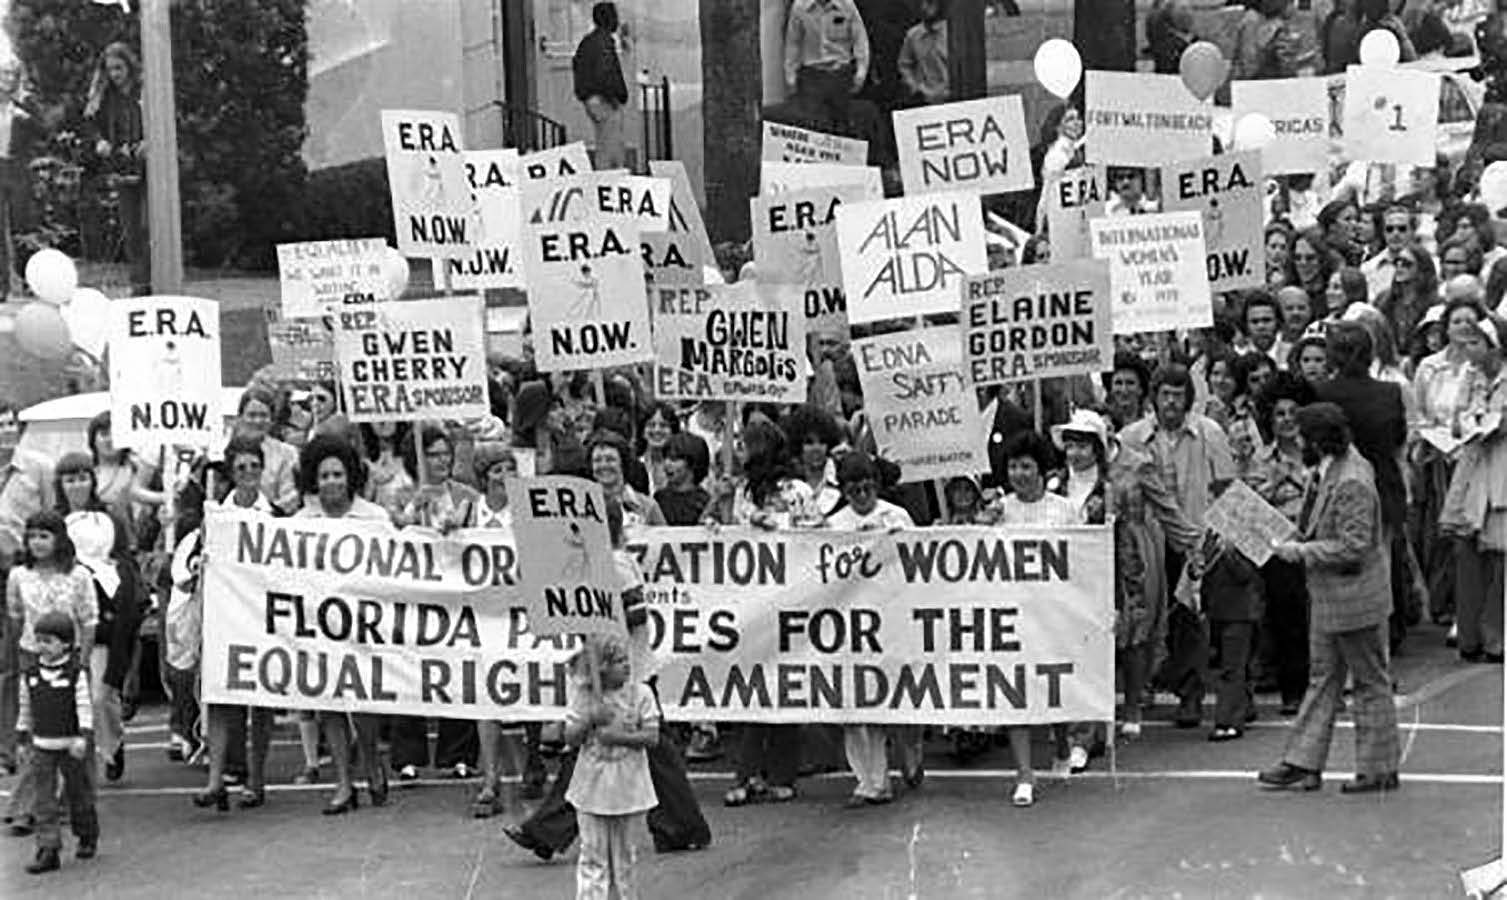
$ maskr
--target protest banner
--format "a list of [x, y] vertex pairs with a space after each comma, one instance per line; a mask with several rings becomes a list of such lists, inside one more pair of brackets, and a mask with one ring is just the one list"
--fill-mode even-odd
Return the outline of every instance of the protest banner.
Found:
[[1035, 183], [1030, 160], [1030, 141], [1026, 131], [1022, 98], [1018, 95], [1004, 95], [939, 105], [929, 105], [894, 111], [893, 118], [902, 181], [907, 195], [944, 191], [963, 190], [989, 194], [1032, 189]]
[[1092, 252], [1088, 223], [1090, 219], [1104, 216], [1110, 192], [1106, 167], [1099, 165], [1088, 165], [1068, 170], [1049, 180], [1043, 188], [1043, 203], [1052, 256], [1055, 260], [1092, 259]]
[[1283, 514], [1268, 503], [1252, 488], [1243, 481], [1236, 478], [1206, 511], [1204, 524], [1217, 533], [1258, 567], [1264, 566], [1273, 554], [1273, 548], [1276, 543], [1292, 539], [1296, 532], [1296, 526]]
[[1329, 166], [1331, 141], [1330, 124], [1331, 118], [1328, 79], [1321, 77], [1280, 79], [1238, 80], [1232, 83], [1232, 101], [1235, 122], [1248, 114], [1265, 115], [1274, 125], [1275, 139], [1260, 150], [1263, 171], [1268, 175], [1310, 174], [1326, 170]]
[[570, 476], [544, 476], [515, 481], [509, 493], [517, 496], [512, 502], [515, 540], [522, 561], [521, 584], [531, 630], [538, 635], [569, 634], [627, 635], [627, 628], [623, 612], [622, 583], [615, 564], [607, 520], [606, 502], [600, 484]]
[[805, 401], [806, 359], [806, 329], [799, 287], [753, 281], [728, 285], [708, 285], [697, 288], [657, 287], [653, 291], [656, 396], [662, 399], [800, 403]]
[[536, 365], [541, 372], [597, 369], [649, 361], [653, 354], [639, 224], [631, 202], [625, 207], [615, 186], [620, 175], [601, 173], [525, 183], [521, 192], [525, 217], [524, 256]]
[[283, 319], [267, 324], [268, 343], [272, 359], [271, 373], [274, 378], [311, 381], [337, 381], [340, 375], [334, 361], [334, 342], [332, 326], [324, 317]]
[[769, 195], [814, 188], [856, 185], [864, 190], [864, 200], [878, 200], [885, 197], [881, 170], [877, 167], [849, 166], [830, 164], [770, 162], [766, 161], [761, 164], [761, 194]]
[[517, 250], [520, 235], [519, 154], [515, 148], [465, 151], [465, 171], [478, 216], [473, 225], [473, 244], [470, 254], [463, 259], [448, 259], [445, 264], [451, 288], [459, 290], [522, 289], [525, 283]]
[[179, 446], [206, 448], [223, 438], [220, 324], [219, 305], [215, 301], [183, 296], [117, 298], [110, 303], [109, 352], [111, 435], [115, 447], [154, 453], [161, 447]]
[[474, 296], [458, 296], [424, 300], [376, 304], [336, 316], [335, 351], [346, 412], [351, 422], [408, 421], [479, 418], [491, 414], [486, 385], [487, 374], [481, 298]]
[[1343, 145], [1346, 158], [1355, 161], [1431, 167], [1435, 164], [1440, 96], [1440, 77], [1438, 73], [1374, 66], [1351, 66], [1346, 70], [1343, 121]]
[[938, 193], [838, 206], [836, 224], [849, 321], [853, 324], [958, 310], [959, 285], [966, 275], [987, 271], [983, 218], [979, 197], [970, 193]]
[[668, 230], [641, 235], [641, 243], [645, 250], [645, 265], [651, 284], [658, 286], [698, 286], [704, 283], [706, 267], [717, 268], [716, 259], [684, 164], [677, 160], [652, 160], [649, 164], [651, 176], [670, 179], [671, 189]]
[[1200, 103], [1188, 90], [1179, 76], [1090, 70], [1086, 74], [1086, 157], [1091, 162], [1115, 165], [1155, 167], [1186, 159], [1205, 156], [1212, 151], [1213, 108]]
[[572, 638], [538, 637], [528, 630], [513, 534], [506, 530], [460, 531], [443, 537], [429, 530], [396, 531], [386, 523], [344, 519], [278, 519], [237, 511], [206, 511], [203, 576], [206, 595], [216, 598], [204, 611], [202, 685], [207, 702], [282, 708], [518, 721], [558, 718], [569, 700], [566, 661], [578, 642]]
[[1162, 169], [1162, 208], [1164, 212], [1194, 210], [1202, 212], [1206, 254], [1206, 271], [1211, 291], [1217, 292], [1264, 287], [1266, 276], [1264, 222], [1265, 184], [1260, 151], [1247, 151], [1180, 162]]
[[340, 306], [376, 302], [385, 299], [386, 286], [382, 264], [388, 246], [383, 238], [357, 239], [281, 244], [277, 246], [282, 316], [288, 319], [323, 316]]
[[[1112, 542], [1107, 526], [1061, 529], [941, 528], [882, 533], [766, 532], [749, 529], [645, 529], [628, 547], [644, 574], [647, 605], [646, 639], [656, 659], [660, 700], [670, 720], [959, 725], [1012, 725], [1111, 720], [1114, 702]], [[346, 519], [279, 519], [215, 510], [206, 518], [204, 592], [217, 600], [204, 611], [203, 698], [212, 703], [518, 722], [559, 718], [569, 699], [565, 661], [578, 644], [574, 638], [537, 636], [525, 612], [518, 559], [534, 560], [506, 531], [459, 531], [447, 536]]]
[[763, 125], [763, 136], [761, 160], [775, 162], [806, 163], [825, 163], [855, 166], [867, 165], [869, 142], [778, 123], [765, 121]]
[[410, 257], [437, 258], [469, 256], [479, 215], [466, 178], [462, 128], [457, 114], [439, 111], [381, 110], [388, 179], [399, 251]]
[[1212, 325], [1212, 298], [1206, 273], [1202, 216], [1198, 212], [1180, 212], [1096, 219], [1090, 221], [1091, 239], [1094, 256], [1109, 262], [1113, 328], [1115, 335], [1205, 327]]
[[566, 145], [541, 150], [522, 156], [519, 161], [518, 169], [521, 181], [543, 180], [584, 174], [594, 171], [584, 142], [577, 141]]
[[1109, 270], [1103, 260], [1073, 260], [1047, 265], [1021, 266], [968, 277], [962, 285], [963, 348], [970, 385], [984, 386], [1028, 379], [1085, 374], [1094, 375], [1111, 368], [1114, 353]]
[[847, 335], [848, 330], [847, 307], [836, 228], [836, 209], [843, 204], [861, 202], [866, 199], [864, 189], [858, 184], [799, 190], [751, 198], [752, 241], [755, 265], [760, 281], [799, 285], [803, 293], [803, 306], [808, 329], [817, 332]]
[[906, 331], [853, 340], [852, 351], [863, 392], [865, 415], [873, 433], [881, 456], [900, 466], [902, 482], [926, 481], [989, 471], [989, 460], [976, 439], [983, 426], [974, 390], [962, 372], [962, 340], [957, 325]]

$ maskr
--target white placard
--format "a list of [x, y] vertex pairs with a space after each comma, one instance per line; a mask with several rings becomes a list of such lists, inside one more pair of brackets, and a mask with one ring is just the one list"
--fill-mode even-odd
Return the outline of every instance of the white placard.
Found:
[[585, 144], [579, 141], [557, 147], [541, 150], [521, 157], [519, 163], [519, 172], [521, 180], [530, 181], [585, 174], [594, 171]]
[[845, 334], [848, 328], [847, 307], [836, 228], [836, 210], [845, 203], [863, 202], [865, 189], [856, 185], [808, 189], [752, 198], [750, 202], [755, 266], [760, 281], [799, 285], [803, 294], [803, 305], [808, 328], [814, 331]]
[[775, 162], [808, 163], [825, 163], [856, 166], [867, 165], [869, 142], [773, 122], [764, 121], [761, 160]]
[[463, 134], [458, 115], [441, 111], [381, 110], [388, 179], [399, 251], [408, 257], [433, 258], [464, 257], [470, 254], [475, 233], [480, 225], [480, 212], [466, 179]]
[[380, 303], [339, 314], [334, 336], [336, 361], [347, 414], [351, 422], [410, 421], [478, 418], [491, 413], [487, 390], [486, 346], [481, 298], [471, 295], [411, 301]]
[[1238, 123], [1243, 116], [1254, 113], [1264, 115], [1273, 123], [1276, 138], [1260, 151], [1264, 171], [1269, 175], [1308, 174], [1326, 171], [1330, 161], [1331, 134], [1330, 129], [1331, 115], [1328, 79], [1321, 77], [1235, 81], [1232, 86], [1233, 119]]
[[1167, 212], [1195, 210], [1203, 214], [1207, 274], [1212, 292], [1264, 287], [1265, 283], [1264, 201], [1265, 189], [1260, 151], [1247, 151], [1186, 161], [1162, 169], [1162, 209]]
[[458, 290], [521, 289], [524, 285], [521, 261], [518, 256], [518, 243], [520, 236], [519, 154], [515, 148], [493, 150], [467, 151], [465, 155], [467, 180], [481, 213], [471, 255], [463, 259], [446, 260], [451, 287]]
[[761, 193], [767, 195], [805, 189], [852, 185], [860, 186], [865, 191], [865, 199], [875, 200], [883, 198], [884, 192], [881, 170], [877, 167], [849, 166], [830, 164], [771, 162], [766, 161], [761, 164]]
[[1088, 221], [1103, 216], [1110, 193], [1106, 167], [1099, 165], [1088, 165], [1067, 170], [1057, 177], [1050, 179], [1043, 188], [1043, 201], [1052, 257], [1056, 260], [1085, 259], [1092, 257]]
[[158, 448], [172, 446], [207, 448], [223, 439], [220, 312], [216, 301], [184, 296], [151, 296], [114, 299], [110, 305], [109, 358], [112, 441], [117, 448], [156, 452]]
[[1025, 126], [1023, 100], [1016, 94], [894, 111], [893, 120], [902, 180], [907, 194], [968, 190], [983, 194], [1028, 190], [1036, 183], [1031, 169], [1030, 142]]
[[545, 476], [515, 481], [509, 491], [513, 498], [514, 533], [520, 562], [519, 571], [530, 630], [538, 635], [591, 633], [625, 635], [627, 628], [623, 613], [622, 584], [615, 566], [607, 521], [606, 503], [600, 486], [584, 479], [562, 476]]
[[1199, 104], [1177, 75], [1090, 71], [1086, 75], [1087, 136], [1086, 155], [1090, 162], [1118, 165], [1155, 167], [1190, 158], [1205, 156], [1212, 152], [1213, 107]]
[[844, 205], [837, 209], [837, 229], [849, 321], [855, 323], [957, 311], [960, 305], [959, 287], [966, 275], [986, 272], [987, 262], [982, 211], [977, 194], [939, 193]]
[[283, 244], [277, 245], [282, 317], [287, 318], [306, 318], [323, 316], [340, 306], [377, 302], [386, 290], [382, 263], [388, 246], [383, 238], [355, 239]]
[[668, 231], [646, 234], [640, 238], [646, 249], [645, 263], [651, 282], [657, 286], [699, 286], [705, 281], [705, 268], [718, 266], [684, 163], [676, 160], [652, 160], [649, 164], [651, 175], [669, 179], [672, 186]]
[[659, 399], [781, 403], [804, 403], [806, 378], [806, 324], [798, 286], [745, 281], [730, 285], [710, 285], [696, 288], [662, 287], [654, 289], [655, 394]]
[[1355, 161], [1432, 167], [1436, 162], [1440, 87], [1439, 74], [1383, 67], [1350, 66], [1345, 74], [1345, 100], [1343, 118], [1343, 145], [1346, 158]]
[[1109, 261], [1114, 333], [1120, 335], [1205, 327], [1212, 325], [1212, 298], [1206, 274], [1202, 214], [1192, 211], [1095, 219], [1089, 222], [1094, 257]]

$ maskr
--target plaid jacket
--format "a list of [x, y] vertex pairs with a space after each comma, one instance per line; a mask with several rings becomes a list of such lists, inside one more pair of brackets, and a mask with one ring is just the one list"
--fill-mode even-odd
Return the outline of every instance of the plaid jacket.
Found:
[[1334, 459], [1320, 480], [1309, 489], [1316, 492], [1311, 510], [1299, 527], [1300, 554], [1305, 567], [1311, 603], [1311, 629], [1318, 633], [1336, 633], [1377, 626], [1386, 621], [1392, 607], [1389, 562], [1383, 540], [1379, 498], [1371, 465], [1351, 445], [1344, 456]]

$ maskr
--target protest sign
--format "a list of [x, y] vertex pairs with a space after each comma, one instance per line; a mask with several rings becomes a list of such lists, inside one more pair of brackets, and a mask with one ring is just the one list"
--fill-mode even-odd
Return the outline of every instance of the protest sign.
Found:
[[1212, 300], [1205, 268], [1205, 250], [1201, 213], [1186, 211], [1181, 212], [1096, 219], [1090, 221], [1091, 240], [1094, 256], [1109, 262], [1113, 326], [1115, 335], [1211, 326], [1212, 322]]
[[882, 174], [878, 167], [851, 166], [826, 164], [771, 162], [766, 161], [761, 164], [761, 193], [767, 195], [806, 189], [855, 185], [863, 188], [865, 200], [878, 200], [884, 197]]
[[656, 397], [663, 399], [800, 403], [805, 401], [806, 331], [799, 287], [750, 281], [732, 285], [709, 285], [697, 288], [658, 287], [653, 290]]
[[799, 190], [751, 198], [752, 242], [759, 281], [798, 285], [803, 291], [803, 306], [809, 330], [846, 335], [848, 329], [847, 308], [836, 229], [836, 209], [844, 203], [862, 202], [865, 198], [864, 189], [856, 185]]
[[868, 142], [773, 122], [766, 120], [763, 124], [762, 160], [776, 162], [807, 163], [825, 163], [856, 166], [865, 166], [868, 158]]
[[619, 175], [599, 174], [524, 183], [522, 192], [526, 221], [524, 255], [536, 364], [540, 372], [595, 369], [648, 361], [653, 355], [638, 218], [630, 206], [624, 207], [614, 186]]
[[615, 565], [607, 521], [606, 503], [601, 486], [581, 478], [562, 476], [547, 476], [517, 480], [509, 491], [517, 497], [512, 503], [517, 550], [522, 561], [521, 584], [531, 630], [536, 634], [627, 634], [622, 598], [623, 585]]
[[275, 378], [313, 381], [337, 381], [339, 376], [334, 360], [334, 342], [331, 324], [324, 317], [283, 319], [267, 324], [268, 343], [272, 358], [272, 373]]
[[1067, 170], [1060, 175], [1049, 180], [1044, 187], [1042, 200], [1053, 259], [1062, 260], [1092, 258], [1088, 221], [1103, 216], [1110, 193], [1106, 167], [1098, 165], [1088, 165]]
[[978, 196], [961, 193], [937, 193], [879, 201], [843, 204], [837, 208], [837, 232], [849, 322], [862, 323], [891, 318], [910, 318], [930, 313], [957, 311], [959, 286], [966, 275], [988, 270], [982, 212]]
[[1114, 706], [1112, 531], [1104, 526], [1055, 529], [943, 528], [858, 533], [827, 532], [779, 533], [729, 528], [709, 537], [704, 528], [646, 529], [642, 540], [629, 542], [645, 576], [649, 640], [658, 661], [658, 693], [668, 718], [679, 721], [987, 725], [1109, 720]]
[[1022, 98], [1017, 95], [1006, 95], [894, 111], [893, 118], [902, 181], [907, 195], [939, 191], [966, 190], [984, 194], [1029, 190], [1035, 183], [1030, 160], [1030, 141], [1026, 131]]
[[[659, 699], [671, 720], [960, 725], [1013, 725], [1110, 720], [1114, 704], [1112, 531], [1106, 527], [1055, 528], [936, 528], [885, 533], [767, 532], [744, 529], [646, 529], [628, 545], [646, 579], [647, 641], [657, 661]], [[534, 561], [507, 531], [460, 531], [447, 536], [346, 519], [279, 519], [215, 510], [206, 518], [204, 591], [218, 600], [204, 610], [203, 697], [210, 703], [518, 722], [558, 718], [569, 700], [566, 659], [578, 644], [574, 637], [538, 637], [524, 611], [518, 560]]]
[[983, 386], [1025, 379], [1099, 373], [1111, 368], [1114, 350], [1108, 265], [1100, 260], [1071, 260], [1054, 264], [1021, 266], [968, 277], [962, 287], [962, 321], [966, 365], [971, 386]]
[[569, 144], [537, 151], [520, 157], [518, 168], [520, 179], [526, 181], [543, 180], [584, 174], [594, 171], [585, 144], [578, 141]]
[[457, 290], [521, 289], [525, 283], [517, 250], [520, 235], [519, 154], [516, 149], [466, 151], [465, 168], [468, 184], [479, 211], [471, 253], [463, 259], [448, 259], [446, 263], [450, 286]]
[[155, 453], [160, 447], [178, 446], [206, 448], [223, 438], [220, 319], [218, 302], [179, 295], [114, 299], [110, 304], [109, 355], [111, 424], [114, 447]]
[[903, 483], [988, 472], [990, 463], [976, 439], [983, 427], [975, 393], [962, 372], [962, 343], [957, 326], [912, 330], [853, 340], [852, 350], [863, 392], [865, 414], [877, 443], [880, 455], [900, 466]]
[[1266, 278], [1264, 227], [1265, 186], [1260, 151], [1247, 151], [1180, 162], [1162, 169], [1162, 209], [1166, 212], [1192, 210], [1202, 212], [1206, 250], [1206, 270], [1210, 289], [1215, 292], [1264, 287]]
[[1086, 72], [1087, 139], [1086, 156], [1090, 162], [1118, 165], [1154, 167], [1181, 160], [1208, 155], [1212, 150], [1213, 108], [1202, 104], [1190, 93], [1178, 75], [1095, 71]]
[[339, 306], [376, 302], [385, 298], [386, 287], [382, 264], [388, 246], [383, 238], [360, 239], [281, 244], [277, 246], [282, 317], [297, 318], [323, 316]]
[[1204, 524], [1217, 533], [1258, 567], [1264, 566], [1273, 553], [1275, 543], [1290, 540], [1296, 532], [1296, 526], [1243, 481], [1237, 479], [1233, 481], [1206, 511]]
[[658, 286], [699, 286], [705, 281], [705, 267], [717, 267], [716, 259], [684, 165], [681, 161], [652, 160], [649, 164], [652, 176], [671, 180], [671, 191], [668, 230], [641, 235], [641, 243], [645, 250], [645, 265], [651, 284]]
[[347, 415], [352, 422], [405, 421], [477, 418], [491, 414], [486, 387], [487, 372], [481, 298], [474, 296], [461, 296], [424, 300], [377, 304], [339, 315], [334, 336], [336, 356]]
[[460, 531], [444, 537], [432, 531], [395, 531], [387, 523], [344, 519], [275, 519], [250, 513], [210, 510], [206, 516], [203, 573], [205, 593], [216, 600], [204, 610], [202, 684], [207, 702], [282, 708], [518, 721], [557, 718], [568, 701], [566, 661], [578, 641], [534, 636], [528, 629], [511, 531]]
[[457, 114], [438, 111], [383, 110], [381, 114], [388, 176], [398, 248], [405, 256], [429, 258], [464, 257], [470, 254], [480, 216], [466, 177], [462, 131]]
[[1343, 145], [1346, 158], [1354, 161], [1431, 167], [1435, 164], [1440, 96], [1440, 76], [1436, 73], [1375, 66], [1350, 66], [1346, 71], [1343, 122]]
[[1274, 126], [1275, 138], [1260, 151], [1263, 170], [1267, 175], [1310, 174], [1326, 170], [1330, 164], [1331, 121], [1328, 79], [1320, 77], [1281, 79], [1239, 80], [1232, 83], [1232, 102], [1235, 122], [1252, 113], [1266, 116]]

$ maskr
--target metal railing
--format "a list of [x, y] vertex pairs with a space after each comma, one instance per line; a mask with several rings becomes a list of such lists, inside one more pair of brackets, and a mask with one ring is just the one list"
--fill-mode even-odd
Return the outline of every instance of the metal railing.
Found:
[[643, 131], [642, 158], [645, 169], [649, 160], [668, 160], [674, 158], [670, 98], [670, 80], [665, 76], [658, 83], [639, 81], [640, 105]]
[[492, 103], [500, 115], [503, 141], [503, 146], [517, 148], [522, 152], [534, 152], [563, 145], [568, 141], [565, 125], [531, 109], [514, 106], [499, 100]]

